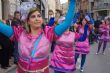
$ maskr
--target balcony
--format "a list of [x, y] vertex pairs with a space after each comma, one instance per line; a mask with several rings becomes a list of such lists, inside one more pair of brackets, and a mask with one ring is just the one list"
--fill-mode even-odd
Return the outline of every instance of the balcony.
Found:
[[104, 10], [110, 10], [110, 3], [98, 3], [94, 5], [93, 10], [97, 11]]

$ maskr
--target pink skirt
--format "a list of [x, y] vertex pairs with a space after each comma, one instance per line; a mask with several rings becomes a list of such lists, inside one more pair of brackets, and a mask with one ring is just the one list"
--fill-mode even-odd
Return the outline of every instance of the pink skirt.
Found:
[[75, 57], [74, 48], [65, 48], [60, 46], [60, 49], [59, 47], [58, 49], [59, 46], [57, 46], [54, 51], [52, 55], [50, 68], [51, 68], [58, 71], [65, 72], [71, 72], [75, 70], [76, 68], [75, 62], [75, 58], [74, 55]]
[[20, 58], [19, 59], [18, 66], [17, 73], [27, 73], [25, 72], [30, 73], [49, 73], [48, 60], [48, 58], [46, 58], [42, 60], [34, 60], [36, 61], [32, 60], [30, 63], [30, 67], [29, 64], [29, 62]]

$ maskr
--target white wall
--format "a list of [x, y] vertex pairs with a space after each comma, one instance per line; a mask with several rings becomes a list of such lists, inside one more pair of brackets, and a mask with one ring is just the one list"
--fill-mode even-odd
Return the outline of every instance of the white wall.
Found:
[[56, 7], [55, 3], [56, 5], [56, 1], [54, 0], [47, 0], [49, 10], [50, 9], [52, 9], [55, 14]]
[[13, 15], [17, 8], [20, 4], [20, 1], [18, 0], [10, 0], [10, 14], [12, 14]]
[[55, 0], [56, 2], [56, 9], [61, 9], [61, 5], [60, 0]]
[[18, 5], [19, 7], [20, 1], [18, 0], [3, 0], [3, 3], [1, 5], [1, 0], [0, 1], [0, 18], [2, 18], [2, 15], [4, 19], [7, 19], [8, 18], [8, 14], [9, 14], [13, 15], [17, 7]]
[[110, 18], [110, 9], [109, 11], [109, 15], [108, 15]]
[[0, 19], [2, 19], [2, 7], [1, 0], [0, 1]]
[[7, 19], [8, 17], [9, 12], [10, 14], [10, 8], [9, 10], [10, 6], [9, 7], [10, 3], [9, 5], [10, 1], [9, 3], [10, 0], [3, 0], [3, 4], [2, 2], [3, 6], [2, 4], [3, 8], [2, 6], [3, 10], [2, 8], [3, 12], [2, 10], [3, 14], [2, 12], [3, 18], [3, 19]]
[[45, 17], [47, 20], [48, 16], [48, 5], [47, 0], [42, 0], [43, 3], [45, 7]]
[[27, 1], [32, 2], [33, 2], [33, 0], [25, 0], [25, 1], [29, 2]]

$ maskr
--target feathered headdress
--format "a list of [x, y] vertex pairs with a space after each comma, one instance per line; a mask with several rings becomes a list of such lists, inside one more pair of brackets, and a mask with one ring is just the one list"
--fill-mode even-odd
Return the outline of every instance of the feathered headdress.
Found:
[[85, 17], [85, 18], [89, 23], [94, 25], [94, 21], [90, 14], [88, 13]]
[[37, 7], [36, 3], [34, 2], [22, 2], [22, 4], [17, 8], [17, 12], [18, 10], [21, 14], [21, 20], [25, 20], [26, 19], [29, 12], [31, 8], [36, 7]]

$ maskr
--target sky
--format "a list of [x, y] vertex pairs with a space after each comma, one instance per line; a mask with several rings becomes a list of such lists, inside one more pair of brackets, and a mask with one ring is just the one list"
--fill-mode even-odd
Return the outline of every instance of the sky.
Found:
[[61, 4], [67, 2], [69, 0], [60, 0]]

